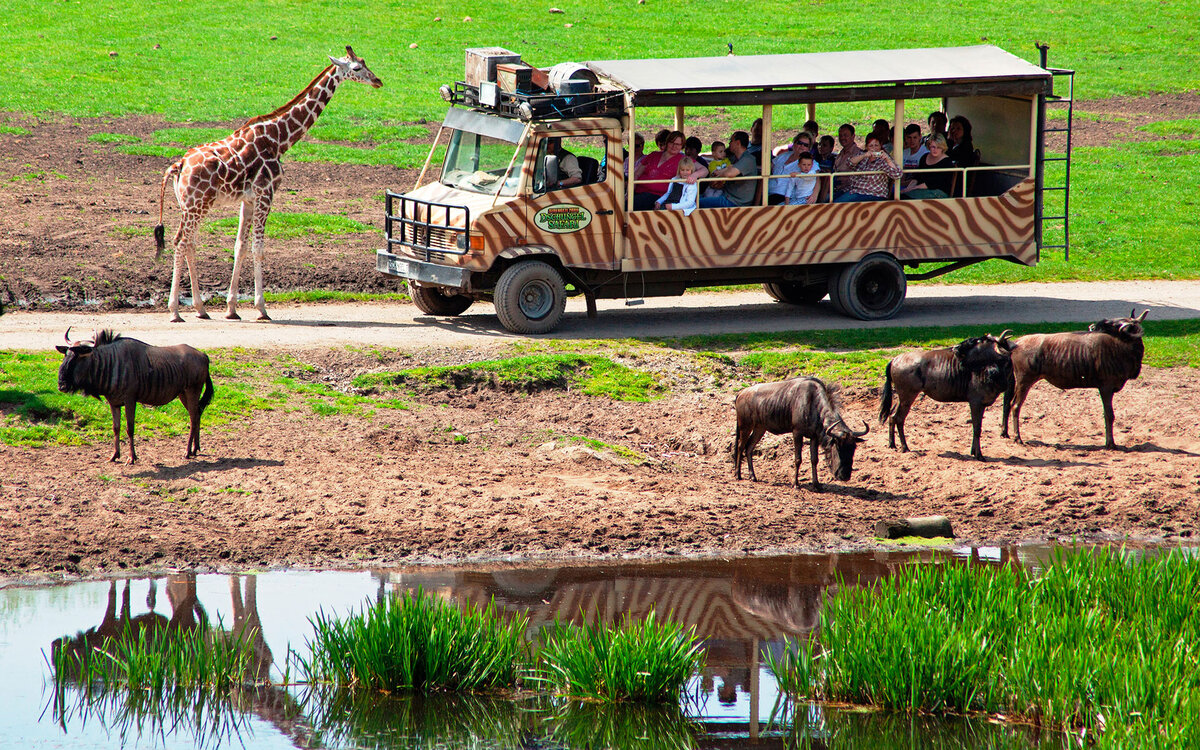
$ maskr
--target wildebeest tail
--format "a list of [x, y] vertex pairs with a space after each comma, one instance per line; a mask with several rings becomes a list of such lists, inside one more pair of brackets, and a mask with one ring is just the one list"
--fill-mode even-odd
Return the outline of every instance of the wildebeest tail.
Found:
[[891, 361], [885, 366], [885, 378], [882, 390], [879, 417], [880, 424], [885, 424], [892, 411], [893, 390], [891, 374]]
[[160, 184], [160, 214], [159, 221], [154, 230], [154, 234], [156, 246], [156, 252], [155, 259], [158, 260], [161, 256], [165, 248], [165, 229], [163, 221], [163, 217], [165, 193], [165, 186], [170, 178], [178, 174], [181, 168], [182, 162], [177, 161], [170, 166], [165, 172], [162, 180]]
[[205, 389], [199, 402], [199, 408], [201, 414], [211, 402], [213, 398], [215, 390], [210, 375], [206, 379]]

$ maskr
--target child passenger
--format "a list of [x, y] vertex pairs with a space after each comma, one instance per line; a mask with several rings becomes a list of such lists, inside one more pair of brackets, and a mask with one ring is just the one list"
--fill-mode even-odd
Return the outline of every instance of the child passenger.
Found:
[[[708, 174], [712, 174], [721, 169], [730, 166], [731, 162], [727, 157], [725, 144], [718, 140], [711, 143], [711, 159], [708, 164]], [[709, 183], [704, 190], [704, 195], [710, 197], [722, 194], [721, 183]]]
[[677, 176], [680, 181], [673, 181], [667, 191], [655, 203], [655, 209], [682, 210], [685, 216], [689, 216], [698, 206], [699, 185], [693, 182], [689, 184], [688, 179], [696, 169], [696, 163], [689, 157], [684, 157], [679, 161]]

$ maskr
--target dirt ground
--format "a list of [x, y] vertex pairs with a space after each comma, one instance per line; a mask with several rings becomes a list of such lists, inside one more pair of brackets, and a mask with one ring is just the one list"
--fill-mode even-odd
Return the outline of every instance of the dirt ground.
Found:
[[[987, 414], [983, 464], [969, 459], [970, 428], [965, 407], [919, 402], [909, 421], [910, 454], [889, 451], [876, 421], [877, 392], [847, 392], [847, 411], [873, 423], [849, 483], [829, 482], [824, 493], [789, 485], [791, 440], [767, 437], [757, 462], [760, 483], [732, 479], [733, 389], [715, 386], [681, 360], [649, 363], [670, 373], [674, 395], [644, 405], [560, 392], [516, 394], [486, 388], [424, 395], [416, 408], [373, 420], [282, 411], [260, 413], [247, 424], [203, 430], [203, 457], [184, 461], [185, 437], [139, 441], [140, 464], [110, 464], [111, 444], [33, 449], [0, 448], [0, 576], [26, 578], [147, 568], [363, 565], [474, 560], [730, 554], [846, 549], [873, 545], [874, 523], [880, 519], [936, 513], [949, 515], [963, 543], [996, 544], [1046, 538], [1117, 539], [1127, 535], [1189, 543], [1200, 512], [1200, 389], [1193, 370], [1146, 370], [1116, 398], [1119, 451], [1103, 451], [1103, 422], [1096, 392], [1059, 392], [1042, 383], [1024, 408], [1024, 447], [998, 437], [999, 405]], [[169, 261], [154, 262], [150, 227], [157, 223], [159, 181], [168, 159], [123, 155], [86, 137], [98, 132], [145, 136], [170, 124], [144, 117], [105, 121], [32, 120], [0, 113], [0, 123], [30, 128], [30, 136], [0, 135], [0, 299], [10, 305], [66, 309], [162, 304], [171, 279]], [[397, 290], [397, 281], [375, 273], [371, 255], [380, 242], [383, 190], [411, 187], [416, 173], [392, 168], [288, 163], [278, 210], [342, 214], [373, 227], [370, 233], [268, 242], [267, 289]], [[1099, 145], [1145, 137], [1136, 124], [1200, 111], [1200, 94], [1081, 104], [1102, 118], [1078, 121], [1075, 145]], [[344, 385], [353, 374], [390, 365], [351, 351], [291, 352], [317, 369], [306, 376]], [[200, 254], [205, 289], [220, 293], [228, 283], [231, 238], [211, 237]], [[632, 451], [598, 450], [580, 436]], [[167, 226], [173, 230], [178, 212], [168, 207]], [[460, 351], [431, 358], [485, 355]]]
[[[140, 442], [139, 465], [111, 464], [111, 444], [33, 449], [0, 448], [0, 575], [94, 574], [146, 567], [242, 569], [266, 566], [349, 566], [403, 563], [759, 553], [854, 549], [872, 545], [877, 520], [937, 513], [948, 515], [961, 542], [991, 545], [1042, 539], [1163, 539], [1188, 545], [1200, 518], [1200, 387], [1192, 370], [1148, 370], [1116, 397], [1119, 451], [1104, 451], [1101, 409], [1096, 393], [1036, 386], [1024, 410], [1023, 447], [998, 437], [999, 405], [987, 413], [983, 464], [969, 458], [970, 428], [966, 407], [919, 401], [908, 420], [909, 454], [886, 449], [886, 432], [873, 422], [878, 396], [868, 391], [845, 394], [847, 414], [869, 420], [874, 428], [858, 451], [851, 481], [835, 483], [821, 464], [825, 492], [810, 489], [806, 457], [799, 490], [790, 484], [791, 438], [765, 437], [756, 464], [760, 482], [737, 481], [732, 477], [733, 387], [712, 385], [711, 376], [668, 360], [639, 363], [669, 378], [673, 395], [651, 403], [623, 403], [561, 391], [519, 395], [485, 387], [429, 393], [415, 399], [416, 407], [375, 418], [313, 416], [307, 409], [259, 413], [250, 423], [203, 430], [203, 457], [184, 461], [185, 436]], [[306, 377], [340, 387], [359, 372], [404, 366], [345, 351], [294, 352], [317, 368]]]

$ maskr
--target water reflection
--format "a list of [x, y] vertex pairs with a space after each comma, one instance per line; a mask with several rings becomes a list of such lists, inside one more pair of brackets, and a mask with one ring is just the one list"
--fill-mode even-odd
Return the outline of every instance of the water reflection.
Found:
[[[151, 578], [146, 599], [147, 611], [133, 617], [130, 599], [131, 580], [124, 580], [119, 613], [116, 606], [117, 581], [110, 581], [106, 608], [99, 624], [70, 637], [55, 638], [51, 644], [50, 661], [64, 672], [51, 699], [48, 712], [66, 733], [69, 724], [95, 722], [120, 739], [122, 744], [144, 737], [159, 743], [176, 734], [188, 737], [198, 746], [220, 746], [234, 740], [242, 745], [251, 715], [267, 721], [283, 734], [307, 744], [307, 733], [300, 706], [286, 690], [270, 685], [269, 675], [275, 658], [264, 638], [257, 606], [257, 576], [228, 576], [232, 614], [230, 626], [226, 630], [221, 619], [214, 626], [198, 596], [196, 573], [168, 575], [165, 586], [171, 613], [170, 618], [156, 611], [158, 580]], [[85, 660], [103, 654], [110, 659], [120, 658], [120, 644], [156, 641], [199, 632], [208, 638], [229, 639], [249, 645], [250, 658], [242, 662], [241, 682], [228, 691], [155, 685], [136, 690], [83, 680], [80, 670]]]
[[[531, 567], [409, 568], [350, 573], [273, 572], [255, 576], [203, 576], [181, 573], [134, 583], [136, 591], [147, 585], [145, 611], [133, 604], [130, 581], [108, 582], [106, 607], [82, 592], [95, 591], [96, 583], [73, 585], [85, 607], [71, 614], [82, 633], [52, 641], [49, 650], [94, 648], [106, 633], [197, 630], [251, 641], [255, 652], [242, 677], [250, 685], [213, 698], [175, 690], [152, 700], [133, 691], [102, 691], [75, 684], [64, 695], [49, 700], [45, 719], [57, 722], [68, 738], [92, 737], [96, 727], [128, 744], [174, 747], [530, 747], [549, 748], [638, 747], [654, 748], [801, 747], [1031, 747], [1028, 736], [978, 723], [922, 722], [892, 716], [835, 713], [805, 705], [784, 723], [768, 724], [779, 697], [764, 655], [782, 653], [789, 640], [814, 631], [823, 602], [836, 595], [839, 585], [871, 585], [908, 563], [945, 564], [1038, 565], [1046, 554], [1024, 548], [919, 553], [887, 551], [853, 554], [627, 564], [592, 567]], [[639, 619], [654, 610], [695, 628], [707, 651], [707, 667], [691, 681], [683, 704], [664, 711], [594, 706], [540, 697], [480, 696], [396, 697], [280, 685], [285, 666], [275, 658], [299, 647], [312, 632], [306, 621], [320, 609], [345, 613], [373, 599], [419, 587], [460, 604], [487, 604], [528, 617], [531, 637], [556, 620], [593, 624], [617, 622], [627, 614]], [[0, 607], [0, 664], [5, 658], [5, 612]], [[165, 587], [169, 608], [157, 612], [159, 582]], [[25, 747], [60, 746], [61, 741], [23, 741]], [[15, 736], [33, 735], [18, 724]], [[101, 739], [90, 746], [112, 746]]]

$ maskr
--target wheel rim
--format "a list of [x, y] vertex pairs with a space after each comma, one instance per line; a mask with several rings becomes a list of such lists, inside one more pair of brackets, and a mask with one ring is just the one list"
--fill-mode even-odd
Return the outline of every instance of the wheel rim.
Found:
[[870, 269], [859, 278], [855, 291], [859, 302], [863, 307], [873, 311], [889, 310], [896, 305], [899, 294], [899, 290], [894, 278], [894, 274], [887, 268]]
[[520, 291], [518, 304], [521, 312], [525, 317], [531, 320], [539, 320], [546, 317], [552, 311], [554, 303], [554, 294], [551, 285], [543, 279], [534, 279], [522, 286]]

